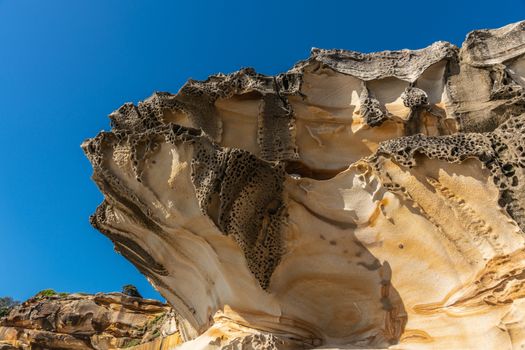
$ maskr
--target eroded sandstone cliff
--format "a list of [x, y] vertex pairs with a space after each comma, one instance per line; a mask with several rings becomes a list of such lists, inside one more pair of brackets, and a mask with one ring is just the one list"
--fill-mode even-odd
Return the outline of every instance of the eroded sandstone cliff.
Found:
[[182, 349], [353, 348], [428, 349], [516, 349], [525, 347], [525, 209], [525, 140], [525, 21], [497, 29], [470, 32], [461, 48], [442, 41], [420, 50], [388, 51], [366, 54], [351, 51], [313, 49], [310, 57], [287, 72], [273, 77], [259, 74], [252, 69], [212, 76], [206, 81], [188, 81], [177, 94], [157, 93], [137, 105], [127, 103], [110, 115], [112, 129], [84, 142], [82, 146], [94, 169], [93, 178], [106, 197], [91, 219], [92, 224], [114, 242], [115, 248], [143, 272], [181, 316]]
[[127, 296], [120, 293], [99, 294], [94, 295], [80, 294], [37, 296], [12, 309], [6, 317], [0, 319], [0, 350], [113, 350], [117, 349], [138, 350], [164, 350], [172, 348], [182, 342], [177, 326], [176, 316], [169, 306], [158, 301]]

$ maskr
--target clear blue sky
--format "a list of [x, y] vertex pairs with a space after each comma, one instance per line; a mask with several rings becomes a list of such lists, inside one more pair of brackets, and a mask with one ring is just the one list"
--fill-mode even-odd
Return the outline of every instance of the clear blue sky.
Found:
[[148, 297], [160, 297], [132, 265], [113, 251], [110, 241], [90, 227], [88, 218], [103, 198], [90, 179], [92, 171], [79, 146], [82, 141], [109, 127], [107, 115], [126, 101], [138, 102], [157, 90], [176, 92], [188, 78], [203, 79], [216, 72], [232, 72], [244, 66], [252, 66], [262, 73], [273, 74], [287, 70], [295, 62], [308, 56], [311, 47], [352, 49], [366, 52], [389, 49], [422, 48], [437, 40], [446, 40], [459, 45], [468, 31], [479, 28], [494, 28], [525, 18], [525, 0], [473, 1], [264, 1], [44, 0], [0, 0], [0, 296], [9, 295], [22, 300], [45, 288], [74, 292], [118, 291], [123, 284], [133, 283]]

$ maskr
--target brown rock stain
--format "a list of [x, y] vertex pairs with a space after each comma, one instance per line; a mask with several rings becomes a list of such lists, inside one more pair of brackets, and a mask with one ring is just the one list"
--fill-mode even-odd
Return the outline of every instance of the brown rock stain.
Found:
[[374, 227], [378, 218], [381, 213], [381, 209], [382, 207], [387, 205], [388, 204], [388, 200], [387, 198], [383, 198], [377, 203], [376, 207], [371, 215], [368, 220], [368, 224], [370, 227]]
[[[501, 255], [489, 260], [482, 271], [481, 271], [470, 281], [450, 291], [443, 300], [439, 302], [417, 305], [413, 307], [414, 312], [421, 314], [431, 314], [439, 312], [444, 312], [451, 316], [464, 316], [467, 309], [469, 314], [474, 314], [486, 312], [488, 308], [506, 305], [518, 299], [525, 297], [525, 249], [521, 249], [508, 255]], [[449, 300], [455, 300], [450, 303]]]
[[422, 330], [413, 330], [409, 329], [404, 331], [400, 338], [400, 342], [403, 343], [429, 343], [433, 342], [433, 338], [426, 332]]

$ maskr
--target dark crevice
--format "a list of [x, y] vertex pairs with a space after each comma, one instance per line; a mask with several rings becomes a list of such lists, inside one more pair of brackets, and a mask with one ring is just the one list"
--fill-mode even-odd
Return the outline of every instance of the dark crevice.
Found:
[[339, 174], [347, 169], [348, 167], [341, 168], [337, 169], [318, 169], [312, 168], [300, 161], [287, 161], [285, 168], [286, 173], [292, 175], [298, 175], [305, 178], [309, 178], [317, 180], [327, 180], [333, 178]]

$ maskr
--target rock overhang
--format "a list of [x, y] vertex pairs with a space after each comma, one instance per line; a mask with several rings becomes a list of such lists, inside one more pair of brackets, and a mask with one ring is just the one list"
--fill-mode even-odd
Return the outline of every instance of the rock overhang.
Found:
[[[478, 336], [480, 347], [503, 341], [494, 331], [501, 312], [521, 313], [520, 298], [513, 294], [522, 279], [510, 282], [510, 275], [494, 277], [491, 270], [504, 259], [503, 270], [519, 271], [524, 226], [523, 169], [525, 165], [523, 146], [525, 102], [523, 72], [523, 22], [499, 30], [471, 32], [461, 49], [442, 41], [425, 48], [364, 54], [351, 51], [313, 49], [310, 58], [295, 65], [290, 71], [269, 78], [248, 68], [228, 75], [220, 74], [201, 82], [189, 80], [177, 94], [157, 93], [138, 105], [126, 104], [110, 115], [113, 130], [82, 144], [94, 168], [94, 178], [106, 199], [92, 219], [93, 225], [114, 241], [116, 248], [143, 272], [187, 321], [188, 338], [208, 336], [216, 328], [228, 334], [216, 347], [237, 337], [223, 327], [237, 327], [239, 339], [255, 333], [267, 340], [270, 335], [286, 346], [346, 345], [386, 347], [399, 342], [424, 346], [467, 346]], [[475, 291], [480, 276], [504, 287], [490, 304]], [[467, 309], [476, 303], [488, 321], [483, 332], [466, 325], [474, 320]], [[461, 302], [464, 318], [449, 319], [446, 311], [460, 295], [469, 295], [470, 303]], [[469, 333], [469, 340], [456, 333], [460, 323]], [[504, 306], [505, 298], [516, 298], [517, 302]], [[430, 267], [436, 275], [425, 275]]]

